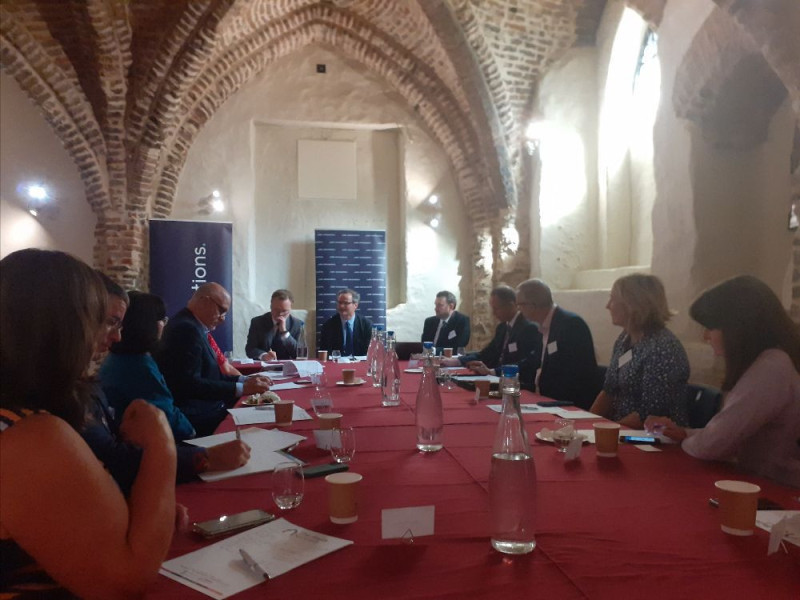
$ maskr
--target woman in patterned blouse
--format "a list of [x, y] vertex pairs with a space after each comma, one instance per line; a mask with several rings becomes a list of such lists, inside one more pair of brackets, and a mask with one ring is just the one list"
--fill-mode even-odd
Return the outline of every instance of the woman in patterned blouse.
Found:
[[98, 275], [89, 266], [62, 252], [28, 249], [14, 252], [0, 261], [0, 378], [0, 555], [0, 598], [61, 598], [73, 594], [82, 598], [107, 599], [142, 595], [156, 575], [171, 542], [175, 515], [175, 444], [162, 411], [139, 399], [130, 405], [119, 428], [124, 438], [142, 448], [142, 460], [128, 501], [77, 432], [87, 414], [88, 392], [81, 384], [98, 340], [119, 323], [108, 319], [106, 291]]
[[623, 330], [615, 343], [603, 388], [591, 408], [592, 412], [634, 429], [641, 429], [645, 420], [651, 415], [665, 416], [682, 425], [687, 423], [686, 386], [689, 375], [689, 365], [686, 353], [680, 341], [664, 326], [671, 315], [662, 283], [655, 275], [633, 274], [618, 279], [613, 285], [607, 307], [614, 325], [622, 326]]

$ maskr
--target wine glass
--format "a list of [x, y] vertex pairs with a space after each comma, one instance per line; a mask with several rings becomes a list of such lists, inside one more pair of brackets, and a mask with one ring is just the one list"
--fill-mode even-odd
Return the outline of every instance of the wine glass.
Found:
[[338, 363], [341, 357], [341, 352], [338, 350], [332, 350], [330, 354], [330, 357], [333, 362]]
[[566, 453], [568, 447], [575, 435], [574, 421], [569, 419], [556, 419], [554, 423], [554, 429], [552, 435], [555, 446], [558, 452]]
[[340, 463], [349, 463], [353, 458], [355, 451], [355, 433], [353, 427], [341, 427], [332, 430], [331, 441], [331, 455], [335, 462]]
[[304, 477], [301, 465], [295, 462], [284, 462], [277, 464], [272, 474], [272, 496], [275, 503], [280, 510], [290, 510], [299, 506], [302, 501], [304, 493]]

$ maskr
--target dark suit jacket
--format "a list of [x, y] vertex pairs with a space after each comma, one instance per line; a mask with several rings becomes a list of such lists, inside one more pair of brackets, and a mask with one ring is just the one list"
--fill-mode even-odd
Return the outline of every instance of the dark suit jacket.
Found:
[[[579, 315], [556, 307], [552, 319], [539, 382], [539, 390], [542, 395], [555, 399], [572, 402], [577, 406], [586, 409], [590, 407], [599, 392], [601, 384], [599, 377], [592, 336], [589, 327]], [[521, 384], [527, 389], [533, 389], [538, 363], [530, 361], [520, 373]]]
[[[321, 329], [320, 342], [318, 349], [331, 351], [334, 350], [343, 350], [344, 344], [341, 319], [338, 313], [335, 314], [324, 323]], [[372, 325], [369, 319], [363, 317], [356, 313], [353, 329], [353, 347], [354, 355], [362, 356], [366, 355], [371, 340], [372, 330]]]
[[195, 428], [199, 437], [205, 435], [217, 425], [226, 416], [226, 408], [236, 402], [236, 383], [239, 377], [222, 374], [213, 351], [208, 342], [203, 326], [188, 309], [184, 308], [169, 320], [163, 334], [161, 346], [156, 356], [157, 363], [174, 398], [175, 403], [183, 412]]
[[297, 319], [290, 315], [286, 320], [286, 326], [289, 336], [277, 336], [271, 314], [270, 312], [252, 319], [247, 337], [246, 352], [247, 356], [258, 361], [260, 356], [270, 350], [276, 351], [277, 359], [283, 360], [296, 358], [297, 342], [304, 324], [301, 320]]
[[[467, 346], [470, 338], [470, 318], [454, 310], [447, 322], [443, 327], [437, 340], [437, 349], [441, 349], [446, 347], [455, 349]], [[439, 326], [440, 319], [435, 316], [425, 319], [421, 340], [422, 342], [429, 341], [433, 341]], [[455, 336], [450, 338], [451, 332], [455, 332]]]
[[508, 346], [512, 347], [517, 346], [513, 351], [507, 351], [500, 360], [503, 353], [503, 344], [507, 327], [506, 323], [501, 323], [497, 326], [494, 338], [481, 352], [469, 354], [460, 358], [462, 364], [475, 360], [483, 362], [487, 367], [492, 368], [498, 373], [501, 366], [508, 364], [518, 364], [521, 370], [528, 368], [528, 362], [539, 360], [541, 345], [541, 336], [536, 325], [526, 320], [520, 313], [516, 319], [509, 335]]

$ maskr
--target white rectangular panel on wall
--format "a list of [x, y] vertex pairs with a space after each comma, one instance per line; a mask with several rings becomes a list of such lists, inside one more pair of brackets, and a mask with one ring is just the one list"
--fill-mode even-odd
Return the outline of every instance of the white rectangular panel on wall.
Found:
[[299, 198], [311, 199], [357, 200], [356, 141], [298, 140], [298, 161], [297, 165]]

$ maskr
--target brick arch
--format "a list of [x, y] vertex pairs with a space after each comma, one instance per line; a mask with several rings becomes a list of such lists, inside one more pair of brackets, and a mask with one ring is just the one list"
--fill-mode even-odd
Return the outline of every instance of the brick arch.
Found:
[[184, 99], [181, 121], [174, 126], [155, 198], [153, 215], [166, 216], [170, 212], [179, 175], [191, 144], [200, 129], [222, 103], [268, 64], [309, 43], [323, 44], [379, 74], [400, 93], [417, 113], [443, 148], [451, 161], [466, 206], [473, 219], [485, 219], [504, 205], [505, 198], [486, 187], [487, 177], [483, 169], [476, 134], [469, 120], [450, 91], [432, 70], [387, 36], [363, 20], [357, 24], [367, 35], [356, 35], [353, 21], [361, 18], [328, 6], [316, 5], [293, 12], [290, 19], [268, 24], [218, 57], [199, 74], [194, 85]]
[[9, 6], [3, 5], [0, 9], [0, 66], [19, 83], [22, 89], [42, 112], [46, 120], [54, 130], [76, 165], [84, 183], [87, 200], [96, 214], [109, 207], [109, 183], [104, 161], [107, 152], [105, 140], [88, 98], [82, 93], [77, 75], [61, 47], [51, 38], [34, 37]]

